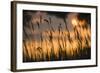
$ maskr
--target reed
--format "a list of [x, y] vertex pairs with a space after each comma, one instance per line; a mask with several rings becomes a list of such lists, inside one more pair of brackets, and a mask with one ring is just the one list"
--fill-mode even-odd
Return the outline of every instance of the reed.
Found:
[[[28, 40], [27, 40], [23, 40], [23, 62], [31, 62], [48, 61], [65, 60], [78, 59], [85, 59], [90, 58], [91, 39], [91, 36], [90, 27], [86, 24], [79, 20], [78, 21], [74, 19], [74, 21], [72, 22], [74, 30], [73, 31], [69, 31], [65, 19], [63, 19], [64, 21], [65, 26], [65, 30], [63, 29], [62, 24], [59, 24], [58, 29], [54, 29], [54, 27], [52, 25], [52, 18], [47, 19], [43, 19], [41, 15], [39, 18], [39, 19], [40, 20], [35, 23], [35, 24], [38, 28], [37, 27], [38, 31], [38, 33], [35, 29], [34, 23], [32, 22], [28, 24], [32, 25], [30, 27], [32, 33], [30, 34], [35, 34], [37, 32], [39, 35], [39, 39], [41, 39], [37, 41], [33, 35], [33, 40], [29, 40], [30, 39], [31, 39], [27, 34], [25, 31], [25, 29], [23, 29], [24, 32], [27, 37]], [[46, 23], [49, 28], [47, 30], [43, 31], [41, 31], [41, 26], [39, 26], [43, 24], [43, 20]]]

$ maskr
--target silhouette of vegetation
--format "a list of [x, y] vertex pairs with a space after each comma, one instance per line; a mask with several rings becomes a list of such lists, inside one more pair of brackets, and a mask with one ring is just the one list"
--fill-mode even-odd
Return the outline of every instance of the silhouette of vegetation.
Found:
[[[48, 61], [52, 61], [69, 60], [87, 59], [90, 59], [91, 57], [91, 29], [89, 23], [88, 23], [90, 19], [85, 20], [85, 17], [82, 19], [82, 17], [80, 16], [74, 16], [71, 20], [71, 24], [73, 28], [73, 29], [71, 32], [68, 28], [67, 25], [69, 25], [66, 21], [66, 16], [60, 17], [56, 15], [58, 14], [54, 15], [52, 12], [51, 17], [49, 11], [48, 13], [39, 11], [39, 12], [34, 11], [29, 13], [27, 11], [25, 12], [24, 10], [23, 17], [24, 15], [23, 23], [24, 21], [23, 28], [23, 62], [33, 62]], [[58, 26], [52, 26], [54, 25], [53, 22], [58, 22], [52, 19], [52, 16], [54, 16], [57, 18], [63, 21], [63, 25], [62, 23], [57, 24]], [[48, 18], [43, 18], [43, 14], [45, 17], [47, 16]], [[86, 14], [83, 13], [83, 15], [81, 14], [82, 16]], [[44, 26], [42, 25], [47, 24]], [[64, 12], [63, 15], [65, 14]], [[29, 14], [29, 17], [28, 15]]]

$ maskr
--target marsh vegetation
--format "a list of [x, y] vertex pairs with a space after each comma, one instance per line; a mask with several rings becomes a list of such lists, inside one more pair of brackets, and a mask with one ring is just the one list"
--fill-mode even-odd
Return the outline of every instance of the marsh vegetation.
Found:
[[23, 62], [33, 62], [48, 61], [52, 61], [69, 60], [87, 59], [90, 59], [91, 57], [91, 31], [90, 14], [80, 13], [76, 13], [58, 12], [52, 12], [34, 11], [30, 11], [24, 10], [23, 13], [23, 48]]

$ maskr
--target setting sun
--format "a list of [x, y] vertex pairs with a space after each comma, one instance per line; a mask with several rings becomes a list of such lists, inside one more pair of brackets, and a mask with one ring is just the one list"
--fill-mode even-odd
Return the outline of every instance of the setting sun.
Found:
[[77, 18], [73, 18], [72, 20], [72, 24], [73, 26], [77, 26], [78, 24], [78, 19]]

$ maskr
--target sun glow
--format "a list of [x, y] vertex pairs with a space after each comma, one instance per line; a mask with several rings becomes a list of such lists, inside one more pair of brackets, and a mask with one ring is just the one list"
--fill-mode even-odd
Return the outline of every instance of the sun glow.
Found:
[[77, 26], [78, 24], [78, 19], [76, 18], [72, 18], [72, 24], [73, 26]]
[[[33, 22], [32, 26], [33, 25], [38, 26], [40, 27], [38, 27], [34, 29], [35, 30], [31, 29], [33, 37], [32, 36], [33, 40], [26, 40], [23, 42], [23, 46], [24, 52], [23, 50], [24, 60], [25, 62], [30, 61], [36, 62], [37, 61], [48, 61], [59, 60], [76, 59], [80, 59], [82, 56], [84, 59], [84, 55], [88, 56], [87, 55], [88, 50], [91, 48], [91, 31], [88, 25], [84, 19], [82, 20], [81, 20], [76, 17], [75, 17], [71, 19], [71, 25], [74, 27], [72, 31], [69, 31], [67, 28], [63, 29], [62, 29], [61, 25], [57, 26], [56, 25], [57, 29], [54, 29], [52, 28], [56, 26], [54, 26], [48, 23], [48, 24], [46, 23], [49, 28], [50, 29], [43, 30], [45, 31], [40, 31], [41, 27], [40, 26], [39, 24], [43, 25], [42, 24], [42, 22], [38, 21]], [[49, 22], [52, 22], [48, 20], [46, 20]], [[34, 37], [35, 35], [39, 35], [35, 37]], [[33, 17], [33, 20], [37, 19], [36, 18], [34, 19]], [[63, 24], [67, 25], [66, 23]], [[39, 37], [39, 38], [36, 37], [40, 36]], [[38, 24], [36, 23], [39, 22]], [[85, 24], [85, 28], [84, 26]]]

